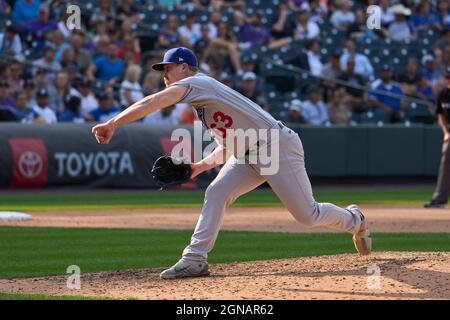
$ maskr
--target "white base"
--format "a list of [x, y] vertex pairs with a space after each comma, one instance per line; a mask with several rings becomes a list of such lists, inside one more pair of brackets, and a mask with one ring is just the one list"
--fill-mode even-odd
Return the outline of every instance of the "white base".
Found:
[[31, 220], [32, 218], [32, 216], [28, 214], [16, 212], [1, 212], [0, 210], [0, 222], [11, 221], [18, 221]]

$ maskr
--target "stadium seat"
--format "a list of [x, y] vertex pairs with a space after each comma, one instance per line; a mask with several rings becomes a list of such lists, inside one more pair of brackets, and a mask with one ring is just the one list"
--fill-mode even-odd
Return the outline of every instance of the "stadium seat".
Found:
[[436, 119], [432, 112], [431, 108], [431, 104], [414, 102], [410, 102], [406, 104], [405, 113], [405, 118], [409, 120], [412, 123], [418, 123], [431, 124], [435, 123]]

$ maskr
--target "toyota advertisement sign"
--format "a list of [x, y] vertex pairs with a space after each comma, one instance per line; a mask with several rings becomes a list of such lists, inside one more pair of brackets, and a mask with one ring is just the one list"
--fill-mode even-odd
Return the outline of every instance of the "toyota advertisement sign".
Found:
[[[23, 188], [42, 188], [56, 186], [69, 186], [115, 188], [158, 188], [150, 175], [152, 164], [159, 156], [170, 153], [173, 144], [170, 139], [173, 128], [165, 126], [149, 126], [141, 123], [128, 125], [119, 129], [109, 145], [99, 145], [91, 133], [92, 124], [68, 124], [42, 125], [4, 124], [0, 125], [0, 187], [16, 189]], [[189, 188], [206, 186], [211, 177], [203, 177], [185, 186]]]
[[19, 188], [23, 187], [30, 188], [37, 188], [46, 186], [48, 177], [48, 158], [47, 151], [43, 139], [21, 138], [8, 139], [12, 152], [13, 159], [12, 166], [12, 177], [10, 181], [10, 186], [13, 188]]

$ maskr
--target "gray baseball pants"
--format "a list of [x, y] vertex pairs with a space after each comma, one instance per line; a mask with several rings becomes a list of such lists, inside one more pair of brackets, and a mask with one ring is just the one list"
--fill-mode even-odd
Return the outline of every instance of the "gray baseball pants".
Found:
[[447, 203], [449, 198], [450, 192], [450, 150], [449, 143], [444, 142], [442, 149], [442, 154], [439, 171], [437, 184], [435, 192], [432, 198], [432, 202], [443, 203]]
[[311, 227], [317, 227], [321, 226], [339, 230], [354, 234], [360, 230], [361, 219], [347, 210], [328, 203], [317, 203], [314, 199], [310, 182], [305, 168], [303, 147], [299, 136], [292, 130], [283, 125], [279, 132], [279, 169], [277, 174], [262, 176], [257, 165], [239, 163], [235, 157], [229, 158], [220, 171], [215, 179], [206, 190], [203, 208], [190, 243], [183, 252], [183, 258], [192, 260], [207, 259], [207, 254], [212, 250], [220, 229], [226, 208], [240, 196], [254, 189], [266, 181], [295, 219], [302, 224]]

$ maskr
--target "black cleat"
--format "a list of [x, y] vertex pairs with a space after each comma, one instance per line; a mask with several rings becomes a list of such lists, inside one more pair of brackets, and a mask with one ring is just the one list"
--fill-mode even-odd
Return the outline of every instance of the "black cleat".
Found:
[[444, 208], [446, 205], [446, 203], [443, 203], [432, 201], [429, 202], [424, 205], [424, 208]]

